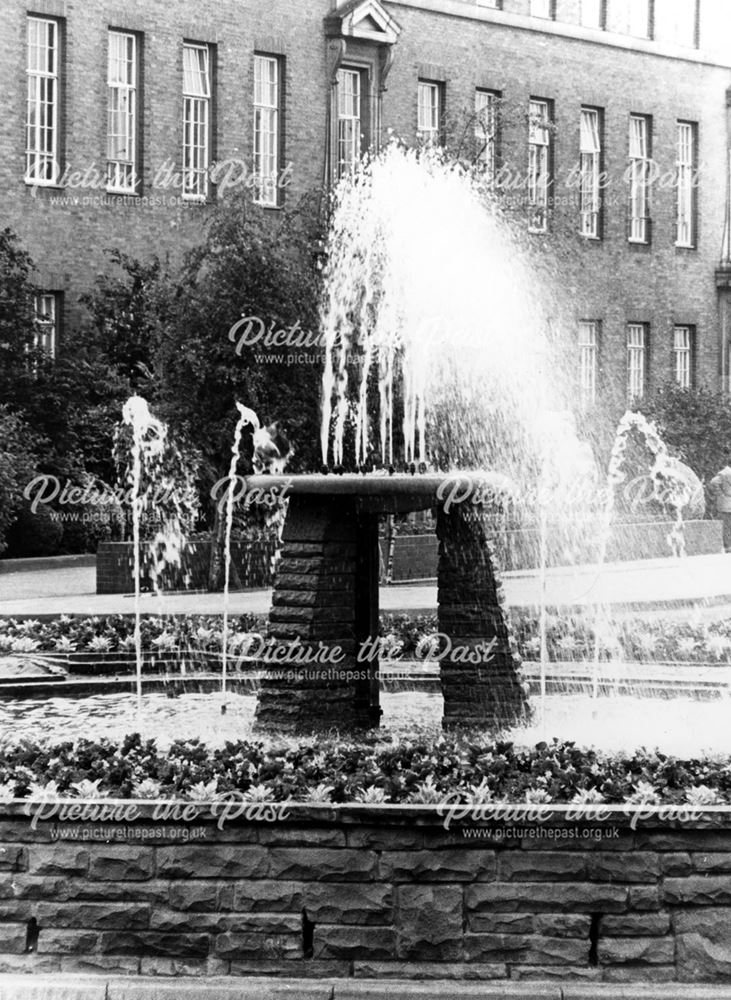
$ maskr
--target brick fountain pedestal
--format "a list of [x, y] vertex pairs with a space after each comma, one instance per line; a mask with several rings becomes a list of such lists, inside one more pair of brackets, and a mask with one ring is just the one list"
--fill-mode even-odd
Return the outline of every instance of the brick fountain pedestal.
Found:
[[445, 726], [474, 725], [495, 730], [516, 724], [527, 712], [526, 698], [508, 639], [508, 632], [479, 506], [469, 502], [441, 504], [445, 478], [432, 475], [415, 476], [308, 475], [291, 477], [255, 476], [247, 479], [247, 490], [285, 490], [289, 503], [269, 620], [271, 638], [277, 642], [277, 661], [264, 663], [255, 725], [284, 732], [367, 729], [379, 725], [381, 710], [379, 704], [378, 659], [374, 648], [379, 618], [378, 517], [437, 507], [439, 632], [445, 637], [440, 650]]

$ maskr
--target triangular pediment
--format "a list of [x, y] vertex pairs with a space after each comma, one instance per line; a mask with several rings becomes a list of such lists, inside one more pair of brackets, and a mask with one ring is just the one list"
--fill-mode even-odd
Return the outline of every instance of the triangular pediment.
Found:
[[401, 27], [378, 0], [347, 0], [326, 18], [327, 35], [332, 36], [359, 39], [390, 45], [395, 44], [401, 31]]

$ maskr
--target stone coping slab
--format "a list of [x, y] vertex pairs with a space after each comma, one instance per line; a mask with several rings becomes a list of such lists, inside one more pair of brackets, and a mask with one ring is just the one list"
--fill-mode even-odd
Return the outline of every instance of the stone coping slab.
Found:
[[[574, 804], [480, 803], [446, 803], [441, 805], [401, 804], [323, 804], [247, 801], [226, 792], [220, 799], [207, 801], [184, 799], [131, 799], [60, 797], [41, 799], [16, 799], [0, 804], [0, 819], [27, 821], [36, 814], [39, 821], [103, 822], [116, 821], [110, 814], [119, 810], [117, 821], [176, 823], [194, 822], [218, 824], [223, 813], [225, 827], [287, 825], [366, 825], [388, 827], [442, 827], [449, 816], [449, 830], [459, 830], [461, 822], [473, 826], [477, 823], [570, 826], [608, 823], [633, 829], [731, 830], [731, 805], [694, 807], [688, 804], [645, 805], [621, 804], [578, 805]], [[135, 806], [134, 817], [122, 816], [122, 811]]]
[[316, 980], [265, 978], [176, 978], [167, 980], [156, 977], [52, 976], [0, 975], [0, 1000], [179, 1000], [287, 1000], [383, 1000], [387, 993], [389, 1000], [536, 1000], [682, 1000], [731, 1000], [731, 986], [638, 983], [634, 984], [562, 984], [558, 982], [474, 983], [449, 980], [427, 982], [368, 980]]

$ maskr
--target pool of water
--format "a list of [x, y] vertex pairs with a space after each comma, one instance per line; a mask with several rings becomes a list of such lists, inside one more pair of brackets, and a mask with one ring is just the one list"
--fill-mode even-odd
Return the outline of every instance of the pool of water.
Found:
[[[81, 698], [58, 697], [8, 700], [0, 704], [0, 737], [14, 741], [23, 738], [49, 743], [86, 738], [119, 740], [131, 732], [139, 732], [146, 738], [155, 738], [163, 748], [176, 739], [198, 737], [212, 747], [251, 736], [257, 697], [250, 694], [188, 693], [169, 698], [165, 693], [145, 693], [142, 714], [137, 714], [135, 698], [129, 694], [102, 693]], [[516, 742], [527, 746], [555, 737], [611, 751], [626, 751], [642, 746], [684, 756], [703, 754], [731, 754], [731, 699], [722, 696], [711, 701], [677, 697], [671, 699], [610, 696], [593, 701], [587, 694], [548, 695], [542, 712], [539, 698], [533, 699], [534, 719], [528, 726], [513, 730], [510, 735]], [[408, 691], [382, 694], [384, 735], [413, 738], [415, 733], [436, 734], [441, 731], [442, 699], [440, 693]], [[220, 711], [225, 699], [226, 713]]]

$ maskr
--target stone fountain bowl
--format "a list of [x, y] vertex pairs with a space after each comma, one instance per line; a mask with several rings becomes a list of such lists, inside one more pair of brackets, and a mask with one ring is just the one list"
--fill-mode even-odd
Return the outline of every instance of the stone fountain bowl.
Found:
[[517, 496], [518, 488], [510, 478], [498, 472], [482, 470], [444, 473], [408, 474], [399, 473], [391, 475], [379, 473], [353, 474], [254, 475], [246, 478], [246, 494], [256, 500], [257, 492], [263, 498], [269, 495], [283, 499], [289, 496], [309, 496], [322, 499], [343, 498], [354, 498], [363, 512], [376, 513], [402, 513], [430, 508], [442, 504], [504, 502]]

